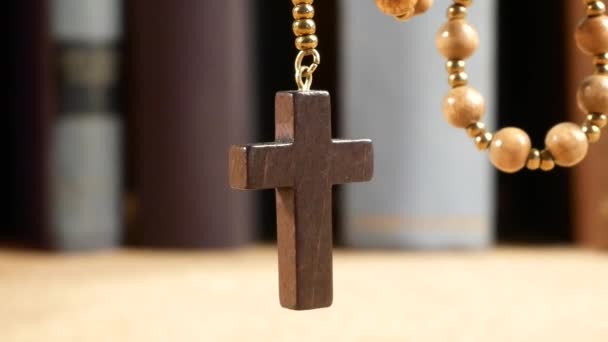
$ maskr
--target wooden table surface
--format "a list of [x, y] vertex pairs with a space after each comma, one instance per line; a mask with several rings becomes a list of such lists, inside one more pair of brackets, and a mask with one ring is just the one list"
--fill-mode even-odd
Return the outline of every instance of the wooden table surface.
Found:
[[56, 255], [0, 250], [0, 341], [356, 341], [536, 341], [608, 341], [608, 254], [572, 249], [505, 249], [478, 252], [416, 253], [390, 252], [337, 252], [335, 256], [335, 299], [333, 308], [309, 312], [290, 312], [278, 307], [276, 251], [270, 248], [255, 248], [235, 251], [188, 252], [119, 251], [88, 255]]

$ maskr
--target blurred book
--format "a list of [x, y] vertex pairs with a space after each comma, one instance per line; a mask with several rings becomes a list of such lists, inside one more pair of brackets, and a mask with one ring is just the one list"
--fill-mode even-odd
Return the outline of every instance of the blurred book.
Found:
[[[543, 147], [547, 131], [555, 124], [568, 120], [567, 101], [574, 98], [575, 94], [566, 93], [566, 57], [574, 31], [564, 25], [564, 6], [549, 6], [544, 2], [527, 2], [525, 12], [514, 1], [498, 1], [499, 40], [498, 66], [499, 78], [499, 127], [516, 126], [528, 131], [534, 146]], [[514, 175], [500, 174], [498, 178], [497, 237], [500, 242], [511, 243], [566, 243], [572, 241], [572, 220], [570, 184], [570, 169], [557, 168], [549, 173], [525, 170]], [[522, 22], [535, 24], [532, 29], [527, 25], [521, 25]], [[537, 15], [542, 12], [542, 19]]]
[[[574, 236], [577, 241], [584, 246], [606, 248], [608, 247], [608, 176], [608, 140], [605, 133], [600, 142], [591, 145], [587, 159], [573, 170], [570, 188], [571, 195], [569, 204], [572, 208]], [[581, 112], [577, 104], [576, 95], [580, 82], [594, 71], [591, 57], [583, 54], [578, 48], [571, 34], [565, 34], [566, 65], [565, 82], [567, 86], [565, 97], [567, 103], [568, 113], [572, 122], [581, 123], [585, 120], [586, 113]], [[580, 2], [570, 1], [564, 3], [565, 32], [574, 32], [578, 24], [585, 14], [585, 9]]]
[[87, 250], [119, 246], [121, 239], [122, 229], [121, 201], [122, 193], [121, 173], [122, 123], [118, 106], [118, 90], [120, 79], [120, 41], [122, 37], [122, 0], [52, 0], [51, 20], [56, 76], [57, 117], [53, 121], [50, 160], [50, 240], [54, 248], [65, 250]]
[[[425, 15], [404, 24], [381, 14], [370, 0], [352, 7], [348, 0], [343, 0], [341, 49], [343, 58], [341, 84], [343, 90], [342, 105], [345, 136], [372, 137], [375, 147], [375, 176], [371, 183], [347, 188], [344, 237], [348, 245], [359, 247], [428, 249], [455, 248], [483, 248], [492, 244], [493, 238], [493, 208], [494, 200], [493, 173], [485, 154], [477, 151], [473, 143], [462, 130], [455, 129], [445, 122], [441, 107], [442, 99], [449, 89], [444, 67], [445, 62], [434, 47], [435, 35], [445, 20], [445, 9], [439, 2]], [[494, 41], [496, 43], [495, 1], [484, 1], [471, 8], [469, 18], [481, 34], [480, 49], [467, 64], [472, 86], [483, 92], [487, 103], [486, 122], [492, 127], [496, 110], [494, 94], [496, 90]]]
[[254, 131], [254, 83], [252, 65], [254, 38], [250, 24], [253, 9], [249, 1], [162, 1], [134, 0], [127, 2], [128, 58], [128, 79], [129, 133], [132, 137], [131, 166], [132, 192], [130, 205], [133, 223], [129, 228], [129, 242], [138, 245], [158, 247], [216, 247], [239, 246], [251, 240], [256, 226], [251, 204], [253, 194], [234, 191], [229, 188], [227, 177], [229, 144], [250, 142]]
[[49, 145], [53, 116], [53, 93], [51, 69], [50, 8], [48, 1], [20, 1], [10, 3], [7, 9], [12, 15], [11, 25], [12, 43], [9, 52], [15, 68], [10, 72], [9, 77], [14, 87], [14, 96], [10, 101], [9, 121], [13, 130], [11, 138], [13, 150], [9, 174], [11, 203], [9, 207], [13, 212], [10, 220], [12, 237], [33, 246], [46, 247], [50, 246], [49, 231], [49, 181], [48, 177], [49, 165]]

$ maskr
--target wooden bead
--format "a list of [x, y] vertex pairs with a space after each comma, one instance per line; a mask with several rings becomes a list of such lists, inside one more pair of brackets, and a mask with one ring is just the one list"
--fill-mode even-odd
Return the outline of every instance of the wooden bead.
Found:
[[419, 0], [375, 0], [377, 7], [385, 14], [396, 17], [399, 17], [403, 19], [412, 17], [416, 11], [416, 4]]
[[582, 130], [581, 127], [573, 123], [562, 123], [553, 127], [547, 134], [545, 141], [546, 147], [551, 153], [557, 165], [564, 167], [571, 167], [581, 162], [585, 157], [588, 151], [589, 143], [585, 134]]
[[597, 55], [608, 52], [608, 18], [604, 15], [599, 15], [601, 16], [589, 17], [582, 21], [577, 28], [575, 36], [578, 47], [585, 53], [592, 55]]
[[433, 4], [433, 0], [418, 0], [415, 7], [415, 15], [417, 15], [422, 14], [426, 12], [431, 8]]
[[608, 113], [608, 76], [604, 75], [591, 75], [582, 81], [577, 94], [577, 99], [580, 109], [586, 113]]
[[476, 50], [479, 44], [479, 38], [476, 30], [465, 21], [461, 19], [455, 19], [457, 20], [452, 20], [443, 25], [436, 37], [436, 46], [440, 53], [449, 60], [460, 59], [466, 59], [472, 55]]
[[485, 112], [485, 102], [483, 96], [477, 91], [470, 87], [464, 86], [451, 89], [443, 101], [443, 110], [446, 120], [452, 125], [459, 128], [466, 128], [475, 123], [481, 120]]
[[529, 137], [526, 132], [518, 128], [508, 127], [499, 131], [495, 134], [490, 147], [490, 159], [493, 165], [498, 169], [507, 173], [514, 173], [521, 170], [526, 166], [531, 149], [531, 142]]

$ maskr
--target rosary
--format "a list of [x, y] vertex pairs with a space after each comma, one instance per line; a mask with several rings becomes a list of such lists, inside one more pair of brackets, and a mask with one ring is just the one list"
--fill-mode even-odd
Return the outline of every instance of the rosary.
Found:
[[[332, 185], [370, 181], [373, 173], [373, 149], [371, 140], [340, 140], [331, 138], [331, 109], [329, 92], [311, 90], [314, 74], [321, 62], [314, 18], [313, 0], [292, 0], [294, 21], [292, 28], [296, 37], [295, 46], [299, 51], [295, 61], [295, 79], [298, 91], [277, 92], [275, 100], [275, 142], [232, 146], [229, 153], [229, 179], [231, 187], [244, 190], [275, 189], [276, 196], [279, 279], [279, 296], [282, 307], [295, 310], [306, 310], [327, 307], [332, 304]], [[557, 166], [570, 167], [577, 165], [586, 157], [590, 144], [599, 141], [602, 129], [608, 124], [608, 20], [603, 1], [583, 0], [587, 15], [577, 28], [575, 36], [579, 48], [585, 53], [592, 56], [596, 72], [582, 81], [577, 94], [578, 105], [587, 117], [581, 125], [567, 122], [556, 125], [547, 132], [544, 149], [533, 148], [528, 134], [519, 128], [508, 127], [491, 134], [481, 120], [485, 113], [484, 97], [468, 84], [465, 60], [472, 56], [479, 44], [478, 33], [466, 21], [468, 9], [472, 6], [473, 0], [453, 0], [447, 11], [448, 21], [440, 29], [436, 37], [437, 49], [445, 58], [450, 90], [444, 99], [442, 107], [445, 118], [454, 127], [465, 129], [479, 150], [488, 150], [491, 163], [498, 169], [507, 173], [514, 173], [523, 169], [549, 171]], [[427, 11], [433, 5], [433, 0], [374, 0], [379, 10], [403, 22]]]

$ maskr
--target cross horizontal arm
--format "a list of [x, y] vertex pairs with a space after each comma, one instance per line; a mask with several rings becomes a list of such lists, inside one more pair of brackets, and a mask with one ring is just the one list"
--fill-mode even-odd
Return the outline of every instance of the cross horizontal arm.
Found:
[[268, 189], [286, 187], [292, 187], [294, 180], [294, 165], [292, 161], [292, 144], [288, 143], [268, 143], [266, 144], [236, 145], [230, 148], [229, 157], [230, 186], [235, 189], [248, 190]]
[[347, 140], [333, 139], [330, 158], [331, 162], [331, 184], [343, 184], [357, 182], [362, 182], [371, 181], [373, 174], [373, 148], [371, 140], [364, 139], [358, 140]]

